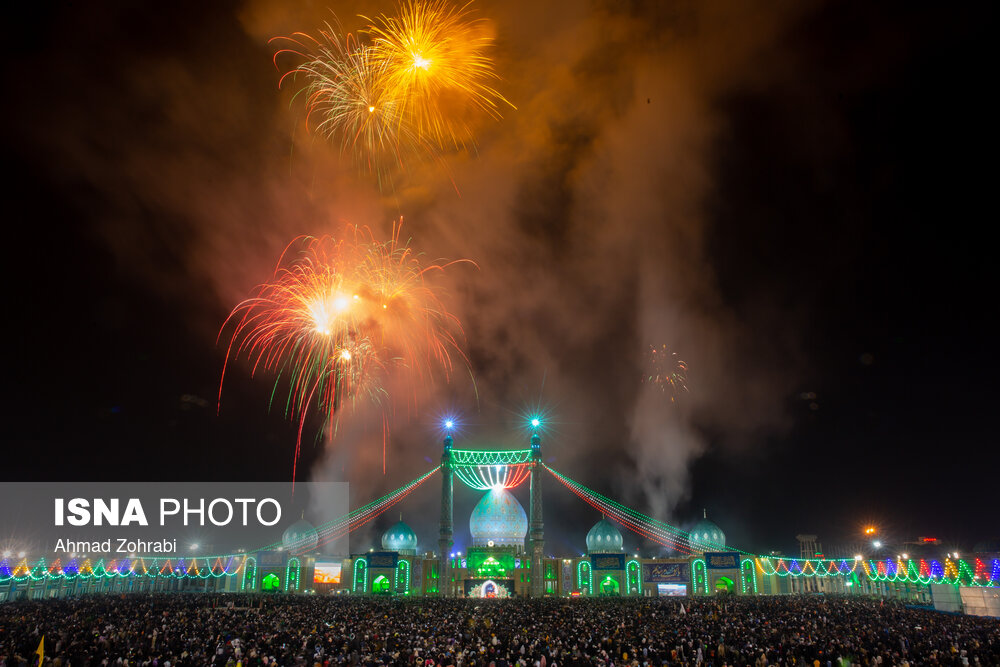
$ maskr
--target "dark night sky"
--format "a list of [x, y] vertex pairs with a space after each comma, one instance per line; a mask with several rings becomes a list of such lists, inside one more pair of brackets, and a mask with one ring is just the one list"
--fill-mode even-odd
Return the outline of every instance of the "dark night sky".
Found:
[[[953, 7], [909, 2], [705, 3], [571, 3], [563, 10], [536, 3], [477, 2], [478, 14], [494, 21], [500, 88], [519, 108], [480, 126], [478, 152], [444, 156], [457, 188], [430, 166], [400, 176], [396, 192], [381, 192], [306, 128], [288, 90], [279, 92], [267, 37], [314, 28], [334, 11], [343, 19], [390, 10], [390, 5], [360, 2], [325, 6], [257, 0], [245, 3], [170, 3], [151, 9], [124, 3], [37, 5], [8, 39], [3, 116], [6, 253], [4, 480], [284, 480], [289, 476], [296, 429], [267, 405], [271, 384], [238, 368], [227, 381], [219, 414], [214, 407], [224, 353], [214, 340], [228, 311], [270, 272], [281, 248], [296, 234], [322, 234], [344, 219], [380, 227], [402, 214], [416, 246], [432, 257], [468, 257], [480, 267], [450, 273], [451, 308], [463, 321], [480, 402], [462, 376], [434, 388], [416, 415], [397, 414], [385, 477], [378, 428], [351, 428], [329, 445], [310, 437], [301, 460], [317, 479], [348, 479], [357, 504], [397, 486], [440, 456], [436, 417], [453, 405], [464, 410], [463, 444], [518, 444], [518, 414], [538, 404], [551, 412], [545, 456], [570, 477], [684, 526], [707, 510], [738, 546], [759, 551], [791, 547], [797, 532], [814, 532], [827, 543], [849, 542], [865, 520], [880, 522], [891, 539], [935, 535], [965, 547], [996, 535], [995, 359], [989, 149], [995, 106], [990, 102], [987, 5]], [[689, 392], [680, 411], [668, 412], [642, 401], [642, 350], [666, 342], [689, 363]], [[576, 550], [595, 514], [548, 479], [546, 489], [552, 550]], [[434, 503], [434, 480], [403, 512], [412, 515]], [[426, 544], [435, 528], [410, 518]]]

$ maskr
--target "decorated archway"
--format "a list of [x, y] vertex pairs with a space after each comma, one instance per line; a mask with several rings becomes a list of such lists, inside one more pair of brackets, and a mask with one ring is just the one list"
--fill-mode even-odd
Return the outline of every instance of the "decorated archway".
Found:
[[717, 593], [722, 592], [726, 592], [730, 593], [734, 592], [734, 582], [729, 577], [721, 576], [715, 581], [715, 590]]
[[615, 578], [608, 574], [601, 582], [599, 589], [601, 595], [620, 595], [620, 584]]
[[379, 575], [373, 580], [372, 587], [372, 592], [378, 594], [387, 594], [391, 592], [392, 588], [390, 580], [385, 575]]
[[262, 590], [265, 592], [280, 591], [281, 584], [280, 579], [275, 573], [270, 573], [262, 579]]

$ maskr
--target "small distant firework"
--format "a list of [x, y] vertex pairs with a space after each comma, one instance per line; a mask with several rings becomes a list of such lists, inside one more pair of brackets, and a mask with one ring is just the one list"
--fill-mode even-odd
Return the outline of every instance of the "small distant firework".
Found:
[[643, 382], [654, 386], [670, 398], [671, 402], [676, 402], [680, 394], [687, 392], [686, 378], [687, 366], [685, 362], [681, 360], [675, 352], [670, 351], [667, 346], [664, 344], [659, 346], [649, 346], [646, 362], [646, 368], [643, 378]]
[[272, 281], [258, 287], [257, 295], [238, 304], [223, 325], [223, 332], [232, 325], [225, 365], [244, 355], [249, 359], [253, 374], [262, 369], [276, 374], [275, 394], [283, 382], [289, 387], [284, 410], [299, 426], [293, 470], [294, 479], [304, 423], [309, 410], [317, 410], [328, 419], [331, 433], [343, 410], [364, 401], [382, 408], [384, 420], [392, 399], [385, 384], [390, 377], [415, 389], [439, 371], [447, 378], [452, 370], [452, 353], [461, 356], [456, 336], [461, 332], [459, 321], [442, 306], [438, 291], [424, 280], [429, 272], [445, 269], [443, 264], [422, 265], [408, 244], [399, 242], [400, 225], [396, 225], [389, 241], [378, 241], [370, 229], [346, 226], [342, 237], [302, 237], [292, 242], [280, 258]]
[[305, 96], [308, 109], [307, 118], [322, 135], [339, 142], [343, 151], [350, 152], [363, 171], [383, 176], [410, 155], [433, 157], [445, 150], [474, 144], [468, 120], [471, 109], [499, 119], [501, 104], [510, 104], [488, 82], [498, 79], [487, 53], [492, 41], [481, 21], [472, 19], [466, 5], [457, 10], [443, 0], [405, 0], [400, 4], [398, 17], [380, 15], [362, 34], [361, 40], [327, 24], [317, 38], [301, 33], [275, 39], [288, 46], [275, 52], [275, 65], [282, 54], [294, 54], [304, 61], [281, 77], [281, 86], [288, 78], [305, 81], [297, 93]]

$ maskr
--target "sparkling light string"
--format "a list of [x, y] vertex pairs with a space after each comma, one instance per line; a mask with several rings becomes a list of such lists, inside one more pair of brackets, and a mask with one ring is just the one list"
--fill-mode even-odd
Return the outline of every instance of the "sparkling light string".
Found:
[[681, 545], [685, 551], [705, 551], [710, 549], [736, 551], [744, 555], [752, 555], [747, 552], [735, 548], [698, 538], [690, 533], [679, 528], [659, 521], [619, 503], [569, 478], [546, 466], [547, 469], [569, 488], [575, 492], [582, 493], [594, 498], [600, 504], [615, 508], [618, 514], [623, 513], [631, 517], [634, 521], [652, 526], [655, 531], [662, 534], [672, 542]]
[[440, 469], [438, 466], [405, 485], [386, 495], [340, 518], [323, 524], [317, 531], [319, 539], [316, 546], [322, 545], [345, 535], [370, 522], [396, 505]]
[[657, 543], [691, 555], [691, 551], [688, 544], [676, 538], [657, 526], [655, 521], [646, 516], [618, 504], [549, 468], [545, 466], [556, 478], [575, 494], [593, 507], [634, 532], [640, 534]]

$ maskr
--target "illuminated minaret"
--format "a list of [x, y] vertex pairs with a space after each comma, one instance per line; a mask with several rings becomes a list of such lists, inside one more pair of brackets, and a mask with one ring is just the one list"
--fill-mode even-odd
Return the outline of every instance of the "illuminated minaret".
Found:
[[542, 561], [544, 546], [544, 529], [541, 481], [542, 471], [542, 462], [539, 436], [535, 433], [531, 439], [531, 445], [530, 464], [531, 468], [530, 479], [530, 530], [529, 535], [531, 559], [531, 593], [533, 597], [541, 597], [544, 592], [544, 574]]
[[451, 594], [450, 585], [450, 575], [448, 571], [449, 556], [450, 550], [453, 545], [453, 479], [454, 473], [451, 464], [451, 452], [453, 440], [450, 434], [444, 439], [441, 463], [442, 489], [439, 540], [438, 592], [442, 596]]

